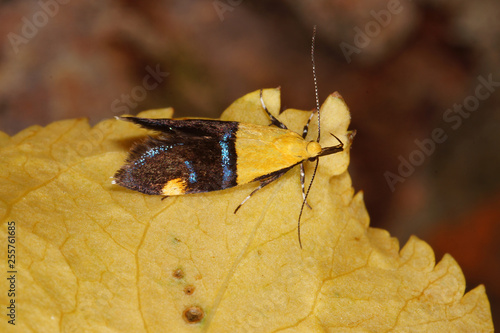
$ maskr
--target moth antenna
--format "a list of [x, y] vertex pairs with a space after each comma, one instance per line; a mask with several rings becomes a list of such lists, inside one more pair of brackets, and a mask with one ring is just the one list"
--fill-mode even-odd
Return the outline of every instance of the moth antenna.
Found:
[[300, 232], [300, 224], [301, 218], [305, 205], [307, 202], [307, 198], [311, 189], [313, 183], [312, 181], [314, 178], [318, 167], [319, 161], [319, 159], [316, 159], [316, 162], [312, 177], [311, 181], [309, 185], [303, 201], [299, 215], [298, 222], [298, 238], [300, 247], [302, 250], [302, 246]]
[[[320, 110], [318, 89], [317, 82], [316, 70], [314, 54], [314, 49], [316, 33], [316, 24], [313, 28], [313, 33], [311, 45], [311, 55], [312, 69], [314, 85], [315, 93], [316, 109], [318, 121], [318, 132], [317, 140], [318, 144], [320, 140]], [[298, 236], [300, 248], [302, 249], [302, 246], [300, 234], [300, 222], [304, 207], [307, 202], [307, 198], [311, 189], [319, 163], [319, 159], [316, 159], [316, 162], [312, 177], [306, 193], [303, 201], [299, 215], [298, 222]], [[306, 129], [303, 130], [306, 131]]]
[[318, 136], [316, 141], [319, 143], [320, 139], [320, 110], [319, 97], [317, 81], [316, 70], [314, 54], [315, 45], [316, 33], [316, 25], [314, 25], [313, 29], [313, 33], [311, 47], [311, 55], [312, 69], [314, 85], [315, 92], [316, 110], [318, 118]]

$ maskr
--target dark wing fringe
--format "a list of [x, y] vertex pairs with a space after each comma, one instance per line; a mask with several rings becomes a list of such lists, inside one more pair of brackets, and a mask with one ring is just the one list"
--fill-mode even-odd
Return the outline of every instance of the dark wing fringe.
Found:
[[229, 126], [234, 127], [236, 123], [234, 122], [200, 119], [187, 119], [183, 120], [169, 119], [155, 119], [132, 117], [120, 117], [121, 120], [130, 121], [144, 128], [157, 131], [170, 136], [180, 136], [205, 137], [213, 137], [215, 138], [220, 137], [221, 133]]

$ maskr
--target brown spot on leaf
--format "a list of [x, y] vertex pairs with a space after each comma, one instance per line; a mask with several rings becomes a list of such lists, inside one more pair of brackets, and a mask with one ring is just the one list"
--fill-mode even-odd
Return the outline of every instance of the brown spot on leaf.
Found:
[[193, 294], [195, 290], [195, 286], [191, 285], [189, 285], [184, 288], [184, 293], [187, 295], [191, 295]]
[[204, 313], [203, 309], [197, 306], [189, 306], [183, 313], [183, 318], [189, 323], [196, 323], [200, 322], [203, 318], [204, 317]]
[[179, 268], [179, 269], [174, 270], [172, 275], [173, 275], [174, 278], [181, 279], [185, 276], [183, 270]]

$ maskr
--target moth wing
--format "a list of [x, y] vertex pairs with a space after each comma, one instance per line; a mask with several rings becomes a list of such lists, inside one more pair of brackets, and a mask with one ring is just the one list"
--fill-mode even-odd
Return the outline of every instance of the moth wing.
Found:
[[264, 179], [273, 174], [287, 171], [292, 167], [302, 162], [310, 157], [306, 148], [308, 143], [304, 140], [296, 133], [289, 130], [271, 126], [265, 126], [250, 124], [240, 124], [236, 144], [236, 153], [238, 157], [238, 184], [243, 184]]
[[[224, 189], [236, 185], [236, 170], [235, 159], [222, 166], [221, 156], [225, 146], [218, 137], [206, 136], [177, 135], [175, 136], [162, 136], [155, 138], [150, 137], [133, 147], [125, 164], [115, 175], [115, 182], [121, 186], [147, 194], [166, 195], [176, 195], [205, 192]], [[230, 145], [226, 141], [226, 146]]]
[[235, 122], [201, 119], [156, 119], [132, 117], [128, 116], [126, 117], [118, 117], [118, 119], [128, 121], [147, 129], [154, 130], [166, 135], [179, 136], [202, 137], [211, 137], [215, 138], [220, 137], [221, 133], [229, 127], [235, 126]]

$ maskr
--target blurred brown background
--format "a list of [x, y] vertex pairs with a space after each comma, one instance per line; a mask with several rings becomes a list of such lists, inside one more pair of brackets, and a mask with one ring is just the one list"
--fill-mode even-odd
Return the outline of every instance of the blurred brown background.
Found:
[[282, 86], [283, 107], [311, 109], [315, 106], [309, 51], [313, 24], [318, 24], [316, 56], [320, 97], [323, 101], [329, 92], [340, 91], [352, 110], [352, 125], [358, 132], [353, 146], [350, 170], [355, 188], [364, 191], [373, 226], [387, 229], [404, 244], [412, 233], [432, 244], [438, 261], [445, 252], [451, 253], [463, 268], [469, 288], [485, 283], [496, 325], [500, 323], [500, 157], [497, 150], [500, 142], [500, 2], [493, 0], [463, 2], [431, 0], [418, 2], [405, 0], [325, 1], [286, 0], [278, 1], [211, 0], [205, 1], [71, 1], [67, 0], [11, 1], [0, 1], [0, 26], [2, 38], [0, 53], [0, 130], [12, 135], [28, 126], [74, 117], [88, 117], [92, 123], [123, 113], [135, 113], [148, 108], [174, 106], [177, 116], [217, 117], [231, 102], [249, 92], [262, 88]]

